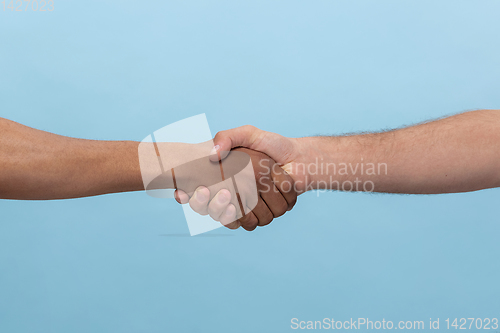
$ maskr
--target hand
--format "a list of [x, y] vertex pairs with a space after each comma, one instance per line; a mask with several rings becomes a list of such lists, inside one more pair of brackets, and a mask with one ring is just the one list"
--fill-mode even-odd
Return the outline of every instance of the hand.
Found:
[[[211, 153], [211, 160], [217, 160], [219, 153], [223, 155], [219, 158], [225, 158], [225, 153], [236, 147], [244, 147], [265, 153], [279, 164], [294, 180], [296, 193], [300, 194], [306, 191], [308, 178], [306, 172], [307, 167], [306, 162], [311, 160], [311, 156], [316, 156], [314, 151], [315, 149], [314, 145], [308, 145], [309, 138], [304, 138], [298, 139], [285, 137], [275, 133], [263, 131], [251, 125], [248, 125], [223, 131], [217, 133], [214, 139], [214, 147]], [[309, 146], [306, 149], [305, 145]]]
[[[176, 190], [176, 200], [180, 203], [189, 203], [192, 209], [196, 212], [202, 215], [209, 215], [215, 220], [219, 221], [228, 228], [235, 229], [241, 226], [248, 231], [254, 230], [258, 226], [263, 226], [269, 224], [273, 219], [282, 215], [288, 210], [292, 209], [296, 201], [297, 194], [294, 189], [293, 179], [270, 158], [265, 154], [248, 149], [242, 148], [237, 148], [232, 151], [237, 151], [244, 152], [250, 156], [254, 171], [258, 194], [258, 201], [254, 209], [236, 221], [236, 207], [231, 202], [231, 193], [226, 189], [219, 190], [210, 201], [211, 194], [207, 187], [199, 186], [190, 198], [184, 191]], [[246, 189], [238, 187], [240, 194]]]

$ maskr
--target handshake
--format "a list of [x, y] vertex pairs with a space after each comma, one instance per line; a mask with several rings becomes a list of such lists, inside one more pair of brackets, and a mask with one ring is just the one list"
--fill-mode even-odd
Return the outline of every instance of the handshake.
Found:
[[161, 197], [174, 196], [179, 203], [187, 203], [197, 214], [206, 215], [232, 229], [242, 227], [247, 230], [266, 225], [292, 208], [298, 195], [310, 190], [356, 192], [373, 192], [419, 194], [458, 193], [500, 187], [500, 110], [477, 110], [414, 126], [384, 132], [334, 136], [292, 138], [246, 126], [219, 132], [213, 140], [204, 115], [191, 117], [189, 127], [175, 123], [155, 132], [140, 143], [135, 141], [105, 141], [70, 138], [34, 129], [0, 117], [0, 199], [31, 200], [49, 200], [75, 198], [147, 189], [149, 194]]
[[158, 142], [158, 135], [146, 138], [139, 146], [139, 160], [145, 189], [151, 196], [164, 197], [175, 189], [174, 195], [177, 202], [189, 205], [193, 211], [201, 215], [208, 215], [214, 220], [231, 229], [242, 227], [249, 232], [259, 226], [264, 226], [293, 208], [297, 199], [297, 195], [303, 192], [303, 187], [299, 186], [302, 180], [290, 172], [294, 157], [295, 145], [294, 140], [272, 133], [264, 132], [252, 126], [244, 126], [230, 130], [219, 132], [213, 140], [195, 144], [168, 142]]

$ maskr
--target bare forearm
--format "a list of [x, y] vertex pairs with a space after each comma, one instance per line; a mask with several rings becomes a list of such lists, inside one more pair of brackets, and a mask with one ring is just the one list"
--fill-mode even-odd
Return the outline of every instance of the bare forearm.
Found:
[[143, 186], [139, 165], [137, 151], [138, 143], [130, 141], [101, 141], [77, 139], [57, 135], [27, 127], [11, 121], [0, 118], [0, 198], [9, 199], [55, 199], [72, 198], [118, 192], [141, 190]]
[[307, 152], [300, 158], [309, 163], [316, 163], [324, 169], [314, 174], [308, 173], [308, 182], [312, 181], [315, 188], [331, 188], [330, 183], [335, 180], [342, 184], [347, 181], [373, 182], [375, 191], [397, 193], [443, 193], [472, 191], [500, 186], [500, 110], [484, 110], [466, 113], [432, 122], [387, 132], [340, 137], [319, 137], [296, 139], [300, 149]]

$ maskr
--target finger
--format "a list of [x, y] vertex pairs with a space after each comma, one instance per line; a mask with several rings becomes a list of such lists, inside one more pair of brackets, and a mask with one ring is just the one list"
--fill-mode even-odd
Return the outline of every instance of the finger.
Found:
[[208, 206], [208, 212], [211, 218], [215, 220], [215, 221], [219, 221], [219, 219], [221, 215], [230, 203], [231, 195], [231, 194], [227, 189], [223, 189], [218, 192], [210, 202]]
[[209, 201], [210, 193], [209, 189], [203, 186], [199, 186], [195, 191], [189, 202], [190, 207], [197, 213], [201, 215], [207, 215], [208, 213], [208, 205]]
[[280, 167], [276, 163], [272, 168], [272, 174], [273, 182], [276, 187], [280, 192], [283, 197], [287, 202], [288, 205], [287, 210], [291, 210], [294, 206], [297, 200], [297, 193], [295, 189], [294, 182], [291, 176], [288, 174]]
[[233, 222], [235, 222], [236, 218], [236, 209], [234, 205], [233, 204], [229, 204], [221, 215], [220, 218], [220, 223], [224, 225], [227, 225]]
[[273, 214], [267, 205], [263, 200], [264, 199], [260, 198], [259, 199], [256, 206], [255, 207], [252, 211], [258, 220], [257, 226], [264, 226], [270, 223], [273, 219], [274, 218]]
[[263, 131], [251, 125], [247, 125], [224, 131], [218, 132], [214, 138], [214, 146], [210, 154], [210, 159], [213, 161], [217, 161], [225, 158], [230, 150], [235, 147], [243, 147], [252, 148], [253, 144], [258, 137]]
[[214, 138], [214, 146], [210, 154], [210, 160], [215, 161], [225, 158], [231, 149], [237, 147], [245, 147], [265, 153], [279, 163], [285, 164], [290, 156], [296, 149], [294, 141], [275, 133], [264, 131], [250, 125], [244, 126], [224, 131], [218, 132]]
[[180, 190], [176, 190], [174, 193], [175, 200], [179, 203], [181, 204], [185, 204], [189, 202], [189, 196], [184, 191]]
[[253, 212], [249, 212], [249, 213], [239, 219], [238, 221], [243, 228], [248, 231], [252, 231], [253, 230], [257, 227], [258, 223], [259, 222], [257, 218], [254, 214]]
[[238, 229], [241, 225], [239, 221], [237, 219], [236, 221], [229, 223], [225, 225], [224, 226], [230, 229], [234, 230]]
[[272, 181], [271, 177], [263, 177], [258, 180], [264, 184], [268, 185], [263, 187], [260, 192], [260, 197], [262, 198], [273, 214], [274, 218], [281, 216], [286, 212], [288, 208], [288, 204], [282, 195], [276, 187]]

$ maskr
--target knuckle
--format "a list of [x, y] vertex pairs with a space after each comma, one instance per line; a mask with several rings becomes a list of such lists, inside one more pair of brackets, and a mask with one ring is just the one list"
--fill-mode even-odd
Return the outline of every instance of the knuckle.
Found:
[[224, 226], [225, 226], [231, 223], [232, 221], [225, 219], [221, 219], [219, 222]]
[[273, 211], [273, 216], [276, 217], [282, 216], [287, 210], [288, 209], [288, 205], [285, 200], [283, 203], [282, 203], [277, 207], [276, 208], [274, 212]]
[[240, 226], [240, 224], [237, 221], [230, 223], [224, 226], [232, 230], [238, 229]]
[[198, 203], [193, 200], [190, 200], [189, 203], [190, 208], [195, 211], [196, 211], [197, 213], [200, 208]]
[[254, 230], [257, 226], [259, 223], [258, 219], [252, 214], [247, 214], [251, 216], [245, 221], [246, 222], [240, 221], [241, 226], [245, 229], [245, 230], [250, 231]]
[[223, 223], [221, 224], [226, 225], [230, 223], [235, 222], [235, 216], [222, 216], [220, 219], [220, 223]]
[[242, 227], [247, 231], [252, 231], [256, 229], [257, 225], [258, 224], [253, 224], [251, 225], [243, 226], [242, 224]]
[[249, 133], [254, 133], [260, 130], [256, 127], [252, 125], [245, 125], [241, 127], [242, 131]]
[[216, 134], [214, 138], [214, 142], [215, 141], [219, 140], [225, 137], [226, 136], [226, 132], [225, 134], [226, 131], [221, 131], [217, 133]]
[[272, 218], [271, 220], [268, 220], [260, 222], [259, 223], [258, 225], [261, 226], [265, 226], [271, 223], [272, 222]]
[[243, 225], [244, 224], [245, 224], [249, 223], [251, 214], [249, 213], [246, 214], [237, 220]]
[[208, 215], [208, 211], [207, 211], [206, 207], [194, 207], [191, 205], [190, 204], [191, 209], [198, 214], [204, 216]]
[[262, 224], [266, 225], [270, 223], [273, 219], [274, 217], [273, 213], [269, 211], [269, 212], [264, 215], [263, 219]]

